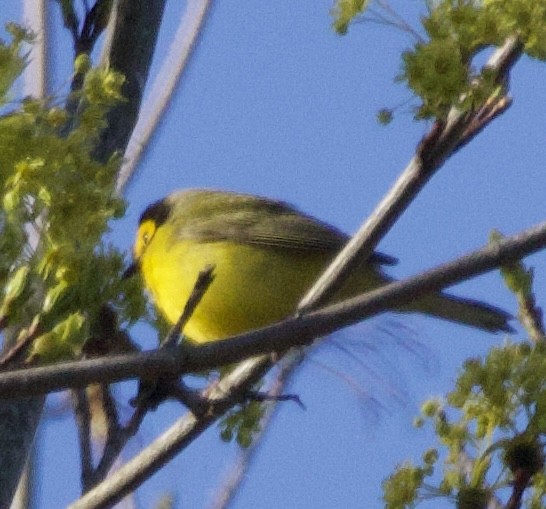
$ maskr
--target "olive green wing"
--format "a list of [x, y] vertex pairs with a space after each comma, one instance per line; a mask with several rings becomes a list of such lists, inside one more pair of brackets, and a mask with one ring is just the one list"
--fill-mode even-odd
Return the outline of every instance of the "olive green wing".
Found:
[[[342, 249], [350, 237], [334, 227], [301, 212], [287, 203], [251, 195], [207, 190], [188, 190], [172, 195], [167, 199], [172, 207], [171, 219], [175, 225], [177, 239], [184, 238], [207, 242], [226, 240], [234, 240], [241, 243], [307, 251], [311, 250], [335, 253]], [[372, 258], [373, 263], [393, 265], [396, 259], [386, 255], [375, 253]]]

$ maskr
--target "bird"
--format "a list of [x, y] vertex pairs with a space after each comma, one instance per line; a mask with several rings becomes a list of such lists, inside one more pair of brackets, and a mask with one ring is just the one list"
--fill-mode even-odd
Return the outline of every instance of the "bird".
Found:
[[[200, 273], [207, 266], [214, 266], [214, 278], [182, 329], [184, 336], [192, 342], [201, 343], [220, 340], [272, 324], [294, 314], [300, 300], [350, 238], [342, 231], [301, 211], [285, 202], [254, 195], [211, 189], [187, 189], [175, 192], [147, 207], [140, 217], [133, 249], [133, 260], [127, 273], [140, 272], [144, 285], [159, 312], [172, 325], [178, 321]], [[476, 300], [458, 297], [444, 292], [434, 292], [392, 311], [421, 313], [491, 332], [512, 331], [509, 322], [512, 316], [499, 308]], [[379, 287], [393, 281], [382, 268], [397, 263], [397, 259], [376, 251], [360, 265], [328, 302], [333, 303]]]

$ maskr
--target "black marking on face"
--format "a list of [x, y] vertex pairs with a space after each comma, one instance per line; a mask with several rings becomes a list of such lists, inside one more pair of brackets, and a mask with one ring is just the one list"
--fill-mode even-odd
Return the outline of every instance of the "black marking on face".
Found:
[[155, 224], [157, 228], [166, 222], [171, 212], [172, 208], [165, 200], [161, 200], [154, 203], [147, 207], [140, 217], [139, 225], [148, 220], [152, 220]]

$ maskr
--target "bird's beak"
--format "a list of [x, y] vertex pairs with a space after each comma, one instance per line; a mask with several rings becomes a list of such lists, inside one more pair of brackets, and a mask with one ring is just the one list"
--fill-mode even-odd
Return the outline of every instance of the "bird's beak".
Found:
[[124, 272], [122, 276], [122, 279], [127, 279], [135, 275], [139, 270], [139, 262], [138, 260], [134, 260]]

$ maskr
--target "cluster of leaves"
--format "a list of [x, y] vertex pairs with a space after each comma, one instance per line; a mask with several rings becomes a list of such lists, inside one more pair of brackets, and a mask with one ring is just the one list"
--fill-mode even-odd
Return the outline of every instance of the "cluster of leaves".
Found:
[[[446, 405], [432, 399], [422, 406], [423, 416], [418, 419], [416, 425], [421, 426], [427, 421], [431, 421], [442, 448], [435, 448], [424, 453], [422, 465], [403, 464], [384, 483], [384, 498], [388, 509], [412, 508], [418, 501], [431, 496], [454, 497], [459, 508], [485, 508], [492, 497], [501, 498], [501, 490], [513, 485], [515, 479], [532, 479], [532, 486], [527, 495], [527, 508], [543, 507], [546, 490], [546, 477], [542, 471], [544, 464], [544, 445], [541, 440], [546, 430], [546, 346], [543, 342], [533, 346], [527, 343], [509, 344], [492, 349], [485, 359], [472, 359], [467, 361], [456, 383], [456, 389], [448, 394]], [[443, 469], [440, 482], [433, 486], [431, 480], [441, 456], [443, 450]], [[429, 477], [430, 485], [425, 482]]]
[[472, 60], [483, 48], [501, 45], [507, 37], [516, 36], [521, 40], [528, 55], [544, 60], [546, 56], [546, 35], [543, 30], [546, 19], [546, 2], [533, 0], [516, 0], [509, 2], [494, 0], [443, 0], [436, 2], [429, 2], [429, 15], [422, 20], [428, 38], [428, 42], [418, 42], [413, 49], [403, 54], [403, 71], [400, 77], [423, 102], [417, 112], [417, 118], [445, 117], [450, 107], [454, 106], [466, 111], [481, 103], [494, 92], [498, 85], [487, 70], [477, 73], [472, 66]]
[[84, 84], [77, 97], [80, 106], [75, 120], [70, 118], [66, 110], [51, 103], [29, 99], [10, 106], [7, 95], [25, 66], [25, 57], [22, 53], [23, 44], [30, 42], [31, 36], [19, 27], [10, 24], [11, 43], [0, 41], [0, 105], [3, 109], [0, 119], [0, 286], [4, 290], [0, 298], [0, 323], [15, 326], [20, 339], [32, 334], [34, 338], [32, 354], [49, 361], [78, 355], [84, 342], [90, 334], [103, 304], [110, 301], [121, 313], [122, 319], [132, 321], [142, 312], [142, 301], [121, 305], [122, 295], [134, 281], [120, 281], [119, 275], [123, 267], [123, 255], [101, 240], [110, 219], [120, 217], [124, 211], [124, 204], [114, 193], [115, 176], [120, 158], [114, 157], [105, 164], [96, 161], [92, 155], [101, 131], [106, 125], [105, 117], [110, 108], [122, 99], [120, 92], [123, 77], [104, 69], [91, 69], [83, 62], [79, 62], [77, 71], [86, 70]]
[[[466, 112], [481, 103], [497, 91], [499, 84], [487, 70], [478, 72], [472, 66], [473, 59], [484, 48], [501, 45], [508, 37], [517, 36], [524, 46], [524, 50], [529, 56], [542, 60], [546, 59], [546, 2], [542, 0], [431, 0], [427, 2], [428, 13], [422, 20], [426, 35], [425, 40], [419, 40], [412, 49], [402, 53], [402, 71], [398, 79], [406, 84], [420, 99], [421, 103], [417, 110], [416, 118], [444, 118], [452, 105]], [[340, 33], [345, 33], [350, 22], [365, 10], [368, 3], [361, 0], [339, 0], [333, 9], [335, 29]]]
[[255, 436], [262, 429], [260, 424], [265, 411], [265, 405], [257, 401], [248, 401], [239, 408], [235, 408], [226, 413], [219, 424], [221, 438], [226, 442], [230, 442], [235, 438], [240, 447], [246, 448], [250, 446]]
[[333, 28], [338, 34], [343, 35], [347, 33], [349, 26], [354, 19], [365, 11], [369, 4], [369, 0], [336, 0], [335, 4], [331, 11], [333, 18]]
[[[420, 428], [427, 421], [431, 421], [441, 446], [425, 451], [420, 465], [407, 463], [399, 467], [384, 483], [384, 498], [387, 509], [400, 509], [412, 507], [425, 498], [436, 497], [448, 497], [454, 499], [458, 509], [484, 509], [490, 506], [491, 501], [500, 499], [503, 491], [512, 486], [512, 507], [520, 507], [519, 500], [526, 491], [526, 504], [529, 509], [543, 508], [546, 497], [546, 476], [543, 471], [545, 459], [546, 409], [546, 347], [540, 310], [536, 306], [532, 290], [533, 273], [518, 261], [502, 268], [501, 272], [506, 285], [518, 299], [521, 321], [534, 343], [507, 344], [492, 349], [484, 359], [474, 358], [466, 361], [456, 382], [455, 389], [449, 393], [445, 403], [431, 399], [422, 406], [422, 415], [415, 422]], [[438, 474], [436, 466], [442, 454], [443, 464], [442, 474]], [[491, 235], [491, 242], [495, 243], [502, 237], [497, 231]], [[442, 476], [436, 484], [432, 483], [433, 475]]]

